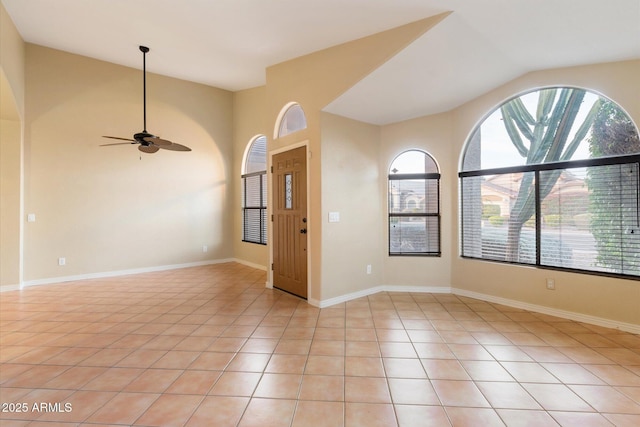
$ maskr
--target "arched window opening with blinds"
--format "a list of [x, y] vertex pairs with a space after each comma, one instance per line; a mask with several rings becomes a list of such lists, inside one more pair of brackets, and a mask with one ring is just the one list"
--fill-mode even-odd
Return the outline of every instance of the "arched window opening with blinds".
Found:
[[419, 150], [410, 150], [402, 153], [395, 158], [391, 164], [388, 179], [389, 245], [389, 255], [406, 255], [441, 256], [440, 239], [440, 175], [438, 167], [434, 159], [428, 154]]
[[243, 165], [243, 173], [241, 177], [242, 196], [242, 240], [246, 242], [266, 245], [267, 241], [267, 178], [266, 172], [267, 166], [266, 147], [267, 137], [263, 135], [255, 138], [250, 142], [245, 155], [245, 161]]
[[461, 255], [465, 257], [598, 274], [640, 278], [640, 142], [636, 125], [616, 103], [600, 95], [583, 89], [570, 87], [554, 87], [533, 90], [508, 100], [493, 111], [478, 125], [467, 142], [459, 177], [461, 193]]

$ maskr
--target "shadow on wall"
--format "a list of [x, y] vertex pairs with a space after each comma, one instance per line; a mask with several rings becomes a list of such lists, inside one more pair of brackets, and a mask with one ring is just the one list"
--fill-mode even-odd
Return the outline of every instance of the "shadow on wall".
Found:
[[0, 68], [0, 206], [0, 266], [0, 287], [18, 285], [21, 279], [21, 262], [20, 257], [21, 235], [21, 216], [20, 212], [21, 196], [21, 127], [20, 117], [11, 86], [6, 77], [4, 70]]
[[[189, 146], [193, 152], [178, 152], [163, 150], [153, 154], [140, 153], [135, 145], [99, 147], [107, 141], [101, 135], [111, 135], [129, 138], [143, 127], [140, 71], [37, 47], [44, 58], [35, 58], [40, 62], [54, 62], [58, 68], [52, 73], [30, 71], [44, 81], [34, 81], [35, 88], [31, 92], [28, 129], [24, 160], [27, 165], [25, 209], [38, 215], [38, 222], [28, 225], [25, 234], [25, 281], [46, 278], [195, 262], [232, 257], [232, 223], [229, 191], [232, 150], [232, 93], [218, 89], [160, 76], [152, 76], [148, 84], [147, 124], [150, 132], [177, 143]], [[64, 256], [67, 264], [62, 268], [55, 261]], [[88, 64], [88, 68], [69, 69], [75, 64]], [[59, 83], [69, 87], [69, 92], [55, 87]], [[103, 80], [104, 69], [114, 71]], [[72, 77], [63, 76], [66, 69]], [[59, 57], [49, 58], [54, 51]]]

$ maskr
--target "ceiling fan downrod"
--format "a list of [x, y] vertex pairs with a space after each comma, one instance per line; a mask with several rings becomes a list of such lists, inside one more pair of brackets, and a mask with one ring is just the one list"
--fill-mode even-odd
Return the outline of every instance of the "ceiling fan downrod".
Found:
[[140, 45], [139, 49], [143, 54], [143, 132], [148, 133], [146, 129], [146, 55], [150, 50], [148, 47]]

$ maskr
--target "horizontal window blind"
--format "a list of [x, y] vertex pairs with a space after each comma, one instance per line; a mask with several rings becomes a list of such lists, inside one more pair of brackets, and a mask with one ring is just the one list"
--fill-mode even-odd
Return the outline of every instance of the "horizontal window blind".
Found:
[[[536, 259], [535, 250], [536, 243], [535, 222], [535, 195], [534, 191], [535, 179], [533, 173], [510, 173], [488, 176], [477, 176], [462, 178], [462, 198], [463, 214], [462, 218], [463, 240], [463, 256], [475, 257], [493, 260], [535, 264]], [[513, 203], [520, 192], [528, 196], [521, 205], [516, 207]]]
[[439, 174], [433, 173], [429, 174], [389, 175], [389, 255], [440, 255], [440, 223], [439, 200]]
[[243, 227], [243, 241], [247, 242], [263, 244], [267, 244], [267, 233], [266, 208], [267, 192], [266, 171], [262, 171], [242, 176], [242, 205]]
[[503, 173], [492, 169], [488, 175], [480, 172], [461, 173], [462, 239], [462, 255], [467, 257], [620, 275], [640, 277], [640, 170], [638, 162], [626, 162], [622, 156], [617, 164], [611, 159], [576, 162], [573, 168], [571, 163], [548, 164], [518, 168], [510, 168]]
[[[585, 174], [586, 185], [589, 190], [588, 228], [593, 240], [579, 240], [574, 242], [574, 262], [588, 263], [595, 270], [629, 275], [640, 276], [640, 182], [638, 162], [631, 164], [610, 165], [587, 168]], [[571, 236], [572, 218], [572, 213], [580, 208], [565, 202], [565, 216], [560, 220], [569, 221], [567, 235]], [[588, 224], [580, 222], [574, 225], [583, 228]]]
[[397, 217], [390, 217], [390, 252], [393, 254], [439, 254], [440, 250], [439, 233], [439, 218], [436, 216], [417, 216]]

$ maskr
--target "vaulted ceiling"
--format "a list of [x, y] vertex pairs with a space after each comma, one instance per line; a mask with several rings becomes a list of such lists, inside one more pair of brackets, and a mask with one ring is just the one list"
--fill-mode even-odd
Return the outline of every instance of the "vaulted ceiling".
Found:
[[551, 68], [640, 58], [640, 0], [546, 0], [524, 1], [501, 0], [119, 0], [1, 0], [24, 41], [136, 68], [141, 68], [138, 45], [143, 44], [152, 48], [146, 64], [149, 71], [234, 91], [264, 85], [266, 67], [309, 53], [447, 11], [453, 12], [439, 24], [329, 105], [327, 111], [371, 123], [382, 124], [449, 110], [527, 72]]

